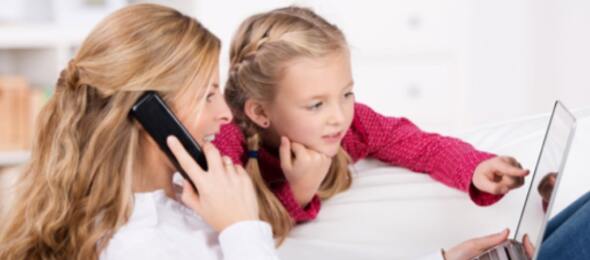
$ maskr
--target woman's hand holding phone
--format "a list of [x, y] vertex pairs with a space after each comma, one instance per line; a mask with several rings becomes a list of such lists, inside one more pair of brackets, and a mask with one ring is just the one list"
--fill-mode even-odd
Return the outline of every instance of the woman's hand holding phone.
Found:
[[186, 151], [177, 138], [170, 136], [166, 140], [169, 147], [186, 173], [187, 173], [199, 192], [198, 195], [187, 181], [183, 181], [183, 189], [181, 198], [184, 203], [198, 214], [217, 231], [219, 232], [233, 224], [242, 221], [259, 220], [259, 209], [254, 186], [249, 176], [242, 166], [234, 164], [229, 157], [222, 157], [219, 152], [212, 144], [208, 143], [203, 145], [203, 149], [209, 168], [207, 172], [203, 170]]

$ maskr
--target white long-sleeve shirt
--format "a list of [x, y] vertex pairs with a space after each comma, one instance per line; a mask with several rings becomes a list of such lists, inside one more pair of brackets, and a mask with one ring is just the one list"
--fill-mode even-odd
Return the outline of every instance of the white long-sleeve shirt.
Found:
[[100, 260], [138, 259], [215, 260], [219, 259], [232, 260], [236, 259], [245, 260], [277, 260], [278, 258], [274, 245], [271, 228], [268, 223], [260, 221], [245, 221], [236, 223], [228, 227], [218, 234], [194, 212], [179, 202], [167, 196], [163, 190], [158, 190], [153, 192], [141, 193], [136, 193], [133, 212], [127, 224], [118, 230], [100, 255]]

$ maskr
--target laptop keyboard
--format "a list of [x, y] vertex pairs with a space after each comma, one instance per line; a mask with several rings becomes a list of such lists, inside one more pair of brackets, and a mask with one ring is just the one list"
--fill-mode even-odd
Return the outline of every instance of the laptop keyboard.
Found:
[[475, 260], [524, 260], [529, 259], [527, 258], [522, 247], [518, 242], [508, 241], [490, 250], [483, 253], [477, 257], [473, 258]]
[[500, 258], [498, 254], [497, 250], [492, 250], [483, 254], [476, 258], [474, 259], [481, 260], [500, 260]]

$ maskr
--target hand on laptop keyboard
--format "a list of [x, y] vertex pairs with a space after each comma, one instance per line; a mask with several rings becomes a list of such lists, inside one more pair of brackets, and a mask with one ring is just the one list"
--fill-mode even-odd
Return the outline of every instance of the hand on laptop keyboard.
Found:
[[496, 246], [506, 241], [510, 232], [507, 228], [505, 230], [499, 233], [494, 234], [468, 240], [448, 250], [444, 250], [444, 256], [445, 260], [456, 260], [471, 259], [481, 254], [487, 250]]

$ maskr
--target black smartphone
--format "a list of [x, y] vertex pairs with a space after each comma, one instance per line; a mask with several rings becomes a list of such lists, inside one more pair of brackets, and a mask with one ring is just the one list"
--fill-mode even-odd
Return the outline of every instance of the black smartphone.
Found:
[[196, 187], [184, 170], [182, 168], [174, 155], [167, 145], [166, 138], [171, 135], [176, 137], [191, 156], [205, 172], [208, 168], [206, 160], [201, 148], [188, 131], [181, 123], [171, 110], [157, 93], [153, 91], [148, 91], [138, 99], [130, 111], [130, 115], [140, 123], [143, 127], [156, 142], [160, 148], [167, 156], [175, 166], [180, 173], [191, 185], [196, 192]]

